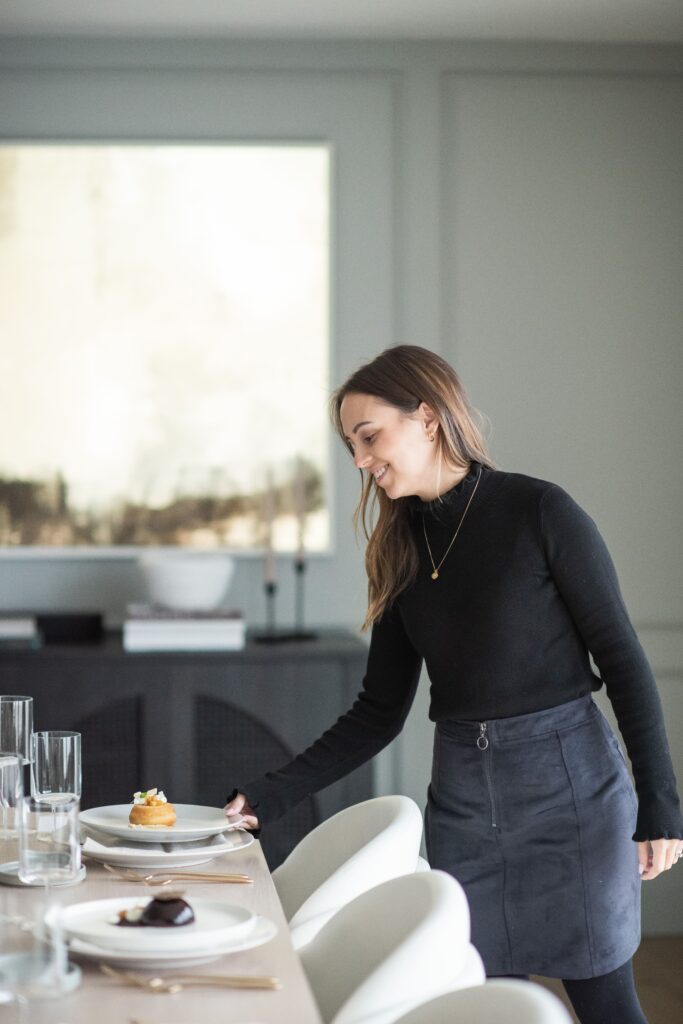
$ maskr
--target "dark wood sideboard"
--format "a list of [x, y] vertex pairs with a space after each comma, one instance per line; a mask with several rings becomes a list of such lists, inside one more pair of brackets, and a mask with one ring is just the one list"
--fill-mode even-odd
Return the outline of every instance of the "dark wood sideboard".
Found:
[[[368, 648], [350, 632], [322, 630], [315, 640], [268, 645], [249, 639], [244, 650], [232, 652], [169, 652], [129, 653], [122, 649], [120, 634], [110, 633], [98, 644], [48, 645], [38, 650], [0, 649], [0, 692], [33, 695], [35, 728], [74, 730], [82, 732], [83, 768], [83, 807], [128, 802], [136, 789], [158, 786], [175, 802], [221, 805], [233, 785], [278, 767], [307, 746], [351, 706], [361, 686]], [[308, 830], [342, 808], [373, 796], [372, 769], [369, 762], [332, 786], [300, 803], [292, 812], [263, 829], [262, 842], [271, 869], [277, 866]]]

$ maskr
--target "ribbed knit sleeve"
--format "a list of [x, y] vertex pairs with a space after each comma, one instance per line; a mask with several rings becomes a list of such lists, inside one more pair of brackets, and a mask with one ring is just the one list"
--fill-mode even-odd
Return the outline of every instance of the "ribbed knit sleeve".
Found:
[[629, 617], [620, 589], [614, 564], [594, 521], [560, 486], [550, 484], [540, 499], [539, 526], [548, 564], [555, 583], [599, 671], [615, 713], [632, 765], [639, 805], [635, 841], [683, 837], [683, 822], [665, 730], [663, 713], [653, 673]]
[[365, 674], [359, 695], [351, 709], [307, 749], [286, 765], [255, 780], [238, 784], [235, 791], [244, 793], [262, 825], [276, 819], [307, 796], [335, 782], [374, 756], [399, 734], [412, 704], [419, 680], [422, 661], [407, 637], [398, 610], [394, 605], [373, 626]]

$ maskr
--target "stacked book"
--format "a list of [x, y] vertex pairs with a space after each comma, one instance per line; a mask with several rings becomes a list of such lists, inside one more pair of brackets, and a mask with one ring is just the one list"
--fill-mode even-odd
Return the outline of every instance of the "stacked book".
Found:
[[127, 609], [127, 617], [123, 626], [123, 646], [126, 651], [170, 651], [191, 650], [214, 651], [239, 650], [245, 646], [246, 624], [242, 613], [225, 609], [216, 609], [209, 611], [188, 611], [147, 604], [130, 604]]
[[0, 647], [25, 647], [30, 648], [40, 646], [41, 638], [36, 616], [23, 615], [0, 615]]

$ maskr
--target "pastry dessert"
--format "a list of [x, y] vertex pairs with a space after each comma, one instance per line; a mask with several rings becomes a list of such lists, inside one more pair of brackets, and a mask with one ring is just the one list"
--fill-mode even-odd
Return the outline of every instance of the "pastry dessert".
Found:
[[129, 822], [132, 826], [155, 827], [170, 827], [176, 823], [176, 812], [174, 806], [168, 802], [166, 797], [162, 791], [153, 788], [147, 791], [139, 791], [134, 794], [133, 803], [129, 816]]
[[194, 913], [191, 907], [177, 892], [165, 892], [155, 897], [144, 907], [136, 906], [119, 912], [116, 924], [125, 927], [177, 927], [193, 923], [195, 919]]

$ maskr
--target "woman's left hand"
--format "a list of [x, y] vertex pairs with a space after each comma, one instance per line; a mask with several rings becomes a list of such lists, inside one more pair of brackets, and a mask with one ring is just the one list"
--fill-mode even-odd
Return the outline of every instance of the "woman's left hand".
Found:
[[669, 870], [679, 858], [683, 849], [683, 841], [679, 839], [656, 839], [649, 841], [638, 842], [638, 854], [642, 881], [652, 880], [664, 871]]

